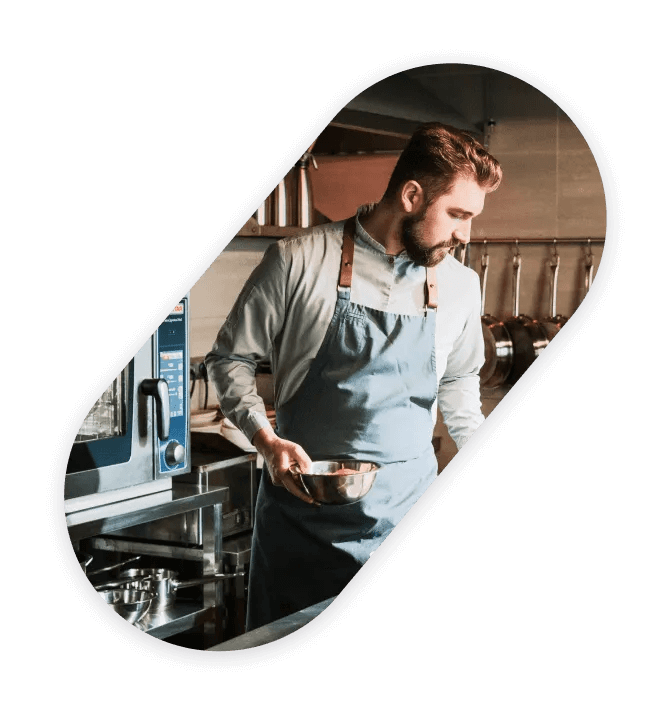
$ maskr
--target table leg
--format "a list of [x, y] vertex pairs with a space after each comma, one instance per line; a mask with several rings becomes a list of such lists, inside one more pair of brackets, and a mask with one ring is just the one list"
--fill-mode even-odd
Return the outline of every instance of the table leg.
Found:
[[[223, 508], [221, 503], [202, 509], [203, 529], [203, 576], [223, 572], [222, 526]], [[222, 641], [226, 616], [225, 610], [224, 593], [227, 581], [218, 581], [203, 585], [204, 607], [214, 607], [215, 617], [205, 625], [205, 639], [215, 644]]]

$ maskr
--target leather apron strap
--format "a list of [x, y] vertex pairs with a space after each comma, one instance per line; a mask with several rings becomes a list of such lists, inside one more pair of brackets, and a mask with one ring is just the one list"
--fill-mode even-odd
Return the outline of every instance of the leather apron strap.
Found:
[[[354, 247], [355, 217], [350, 217], [345, 223], [344, 227], [341, 262], [338, 286], [344, 288], [351, 288], [353, 271]], [[425, 294], [426, 308], [437, 309], [438, 303], [437, 273], [435, 267], [427, 267], [426, 271]]]
[[350, 217], [345, 223], [344, 229], [340, 272], [338, 286], [345, 288], [351, 288], [352, 281], [354, 250], [355, 217]]
[[437, 274], [435, 266], [426, 267], [426, 308], [437, 309], [438, 305], [438, 297]]

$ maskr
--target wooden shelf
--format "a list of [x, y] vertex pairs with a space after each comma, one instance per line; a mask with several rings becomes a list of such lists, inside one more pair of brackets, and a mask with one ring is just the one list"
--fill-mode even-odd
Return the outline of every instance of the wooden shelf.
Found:
[[[542, 237], [498, 237], [492, 238], [472, 237], [470, 244], [481, 244], [485, 241], [489, 244], [533, 244], [551, 244], [555, 241], [559, 244], [581, 244], [589, 242], [596, 244], [601, 244], [605, 242], [605, 237], [576, 237], [564, 238]], [[279, 238], [290, 237], [311, 229], [294, 226], [283, 227], [271, 225], [265, 225], [259, 226], [256, 220], [252, 216], [237, 233], [237, 237], [248, 238]]]
[[310, 230], [296, 226], [291, 226], [283, 227], [271, 225], [265, 225], [259, 226], [255, 218], [251, 217], [235, 236], [245, 238], [281, 238], [294, 236], [300, 232]]

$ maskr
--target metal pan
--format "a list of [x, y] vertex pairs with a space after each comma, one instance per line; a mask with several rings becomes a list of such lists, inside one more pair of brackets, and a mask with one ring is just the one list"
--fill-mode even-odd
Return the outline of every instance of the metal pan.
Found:
[[514, 354], [512, 368], [508, 377], [508, 382], [513, 385], [517, 382], [548, 344], [548, 338], [545, 330], [539, 323], [520, 313], [519, 309], [520, 287], [521, 257], [517, 244], [516, 251], [513, 259], [514, 281], [514, 315], [504, 322], [512, 341]]
[[75, 550], [75, 554], [82, 569], [87, 576], [94, 576], [104, 572], [116, 570], [140, 559], [142, 556], [136, 556], [118, 563], [91, 571], [87, 570], [93, 560], [93, 556], [79, 550]]
[[148, 589], [135, 589], [117, 588], [100, 591], [100, 594], [107, 604], [111, 606], [116, 613], [120, 615], [127, 621], [132, 624], [137, 623], [143, 616], [147, 614], [156, 596], [155, 591]]
[[554, 250], [552, 258], [549, 265], [552, 272], [551, 285], [551, 299], [550, 312], [549, 316], [538, 322], [542, 325], [547, 335], [548, 340], [551, 341], [568, 320], [568, 318], [557, 313], [557, 298], [558, 276], [560, 261], [556, 245], [556, 240], [554, 240]]
[[93, 576], [110, 571], [113, 571], [128, 565], [129, 564], [137, 561], [143, 556], [138, 555], [115, 564], [101, 568], [91, 571], [86, 571], [88, 577]]
[[179, 589], [225, 579], [236, 578], [245, 574], [242, 570], [231, 574], [224, 574], [220, 573], [180, 582], [178, 573], [169, 569], [155, 568], [151, 569], [129, 569], [119, 574], [130, 589], [148, 580], [152, 589], [156, 592], [156, 598], [152, 601], [149, 613], [157, 613], [173, 606]]
[[512, 367], [513, 357], [513, 347], [510, 334], [501, 320], [485, 312], [487, 279], [488, 275], [489, 257], [486, 251], [486, 241], [484, 241], [484, 252], [481, 259], [482, 272], [481, 283], [481, 319], [485, 350], [485, 361], [480, 372], [480, 386], [495, 387], [502, 385], [507, 378]]
[[138, 577], [128, 577], [111, 580], [97, 584], [93, 584], [95, 590], [100, 592], [106, 590], [125, 587], [132, 585], [139, 589], [144, 587], [143, 582], [149, 582], [151, 578], [149, 575], [142, 578]]

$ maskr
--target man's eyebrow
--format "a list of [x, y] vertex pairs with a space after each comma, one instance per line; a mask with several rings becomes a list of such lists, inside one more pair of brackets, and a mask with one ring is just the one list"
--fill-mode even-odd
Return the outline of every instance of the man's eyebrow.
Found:
[[450, 208], [449, 210], [453, 213], [457, 213], [462, 215], [463, 216], [468, 218], [476, 216], [473, 213], [462, 209], [456, 208]]

